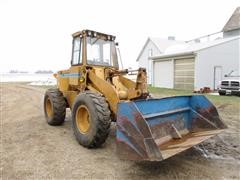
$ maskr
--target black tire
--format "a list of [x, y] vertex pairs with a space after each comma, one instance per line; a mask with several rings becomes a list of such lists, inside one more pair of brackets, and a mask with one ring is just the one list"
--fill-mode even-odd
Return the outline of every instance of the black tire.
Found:
[[[48, 124], [54, 126], [60, 125], [64, 122], [66, 113], [66, 102], [62, 93], [62, 92], [57, 89], [50, 89], [46, 91], [44, 98], [44, 111], [46, 119]], [[48, 105], [50, 108], [50, 105], [52, 109], [48, 111]]]
[[[75, 136], [78, 142], [85, 147], [90, 148], [95, 148], [100, 146], [104, 143], [108, 136], [110, 130], [111, 120], [110, 115], [110, 111], [108, 107], [108, 105], [104, 97], [103, 97], [99, 94], [94, 93], [90, 91], [85, 91], [77, 96], [76, 100], [75, 100], [72, 112], [72, 116], [73, 128]], [[77, 124], [77, 119], [80, 115], [82, 117], [81, 111], [79, 116], [79, 111], [82, 107], [86, 109], [88, 113], [87, 120], [88, 118], [89, 125], [86, 131], [83, 133], [79, 127], [80, 125]]]
[[226, 92], [222, 91], [220, 91], [218, 92], [220, 96], [226, 95]]

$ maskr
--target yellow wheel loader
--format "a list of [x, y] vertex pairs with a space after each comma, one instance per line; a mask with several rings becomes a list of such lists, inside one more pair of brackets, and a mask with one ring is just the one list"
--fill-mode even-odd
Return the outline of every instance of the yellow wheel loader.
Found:
[[89, 30], [84, 30], [73, 34], [71, 67], [66, 70], [59, 71], [55, 76], [57, 79], [57, 89], [50, 89], [46, 91], [44, 99], [44, 110], [46, 119], [49, 125], [61, 125], [64, 121], [66, 112], [66, 108], [70, 108], [72, 113], [72, 121], [74, 133], [78, 142], [85, 147], [90, 148], [95, 148], [101, 146], [105, 141], [109, 133], [111, 122], [116, 121], [116, 133], [117, 153], [121, 159], [140, 160], [161, 161], [200, 143], [205, 140], [221, 132], [226, 127], [220, 118], [214, 105], [203, 96], [198, 95], [194, 96], [180, 96], [158, 99], [150, 98], [147, 88], [146, 75], [146, 71], [143, 67], [135, 71], [136, 77], [136, 82], [127, 78], [128, 73], [135, 73], [131, 71], [119, 69], [116, 49], [115, 36], [110, 35]]

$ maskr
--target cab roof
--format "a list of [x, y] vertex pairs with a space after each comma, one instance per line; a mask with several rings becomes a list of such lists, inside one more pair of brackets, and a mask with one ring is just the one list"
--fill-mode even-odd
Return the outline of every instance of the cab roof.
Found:
[[104, 37], [106, 39], [114, 41], [116, 37], [112, 35], [107, 34], [98, 32], [96, 31], [85, 29], [86, 30], [79, 31], [72, 34], [73, 38], [78, 37], [82, 35], [82, 36], [85, 35], [89, 37], [98, 37], [96, 36], [100, 37]]

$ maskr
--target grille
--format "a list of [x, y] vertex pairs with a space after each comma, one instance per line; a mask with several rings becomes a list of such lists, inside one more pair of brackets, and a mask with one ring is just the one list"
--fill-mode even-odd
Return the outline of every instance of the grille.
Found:
[[229, 84], [229, 81], [222, 81], [221, 85], [226, 86], [230, 85]]
[[239, 82], [235, 81], [232, 81], [231, 84], [231, 86], [235, 86], [233, 87], [239, 86]]

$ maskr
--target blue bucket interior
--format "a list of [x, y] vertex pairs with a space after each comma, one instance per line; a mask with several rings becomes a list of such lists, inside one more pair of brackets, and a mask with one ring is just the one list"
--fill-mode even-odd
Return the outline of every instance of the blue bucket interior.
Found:
[[153, 99], [137, 101], [134, 102], [139, 111], [150, 126], [152, 126], [169, 121], [169, 120], [173, 120], [173, 121], [179, 118], [181, 118], [182, 119], [184, 123], [184, 127], [189, 129], [190, 128], [192, 123], [193, 115], [191, 112], [192, 109], [196, 109], [196, 107], [206, 108], [210, 106], [212, 104], [203, 96], [182, 96], [178, 97], [169, 98], [157, 99]]

